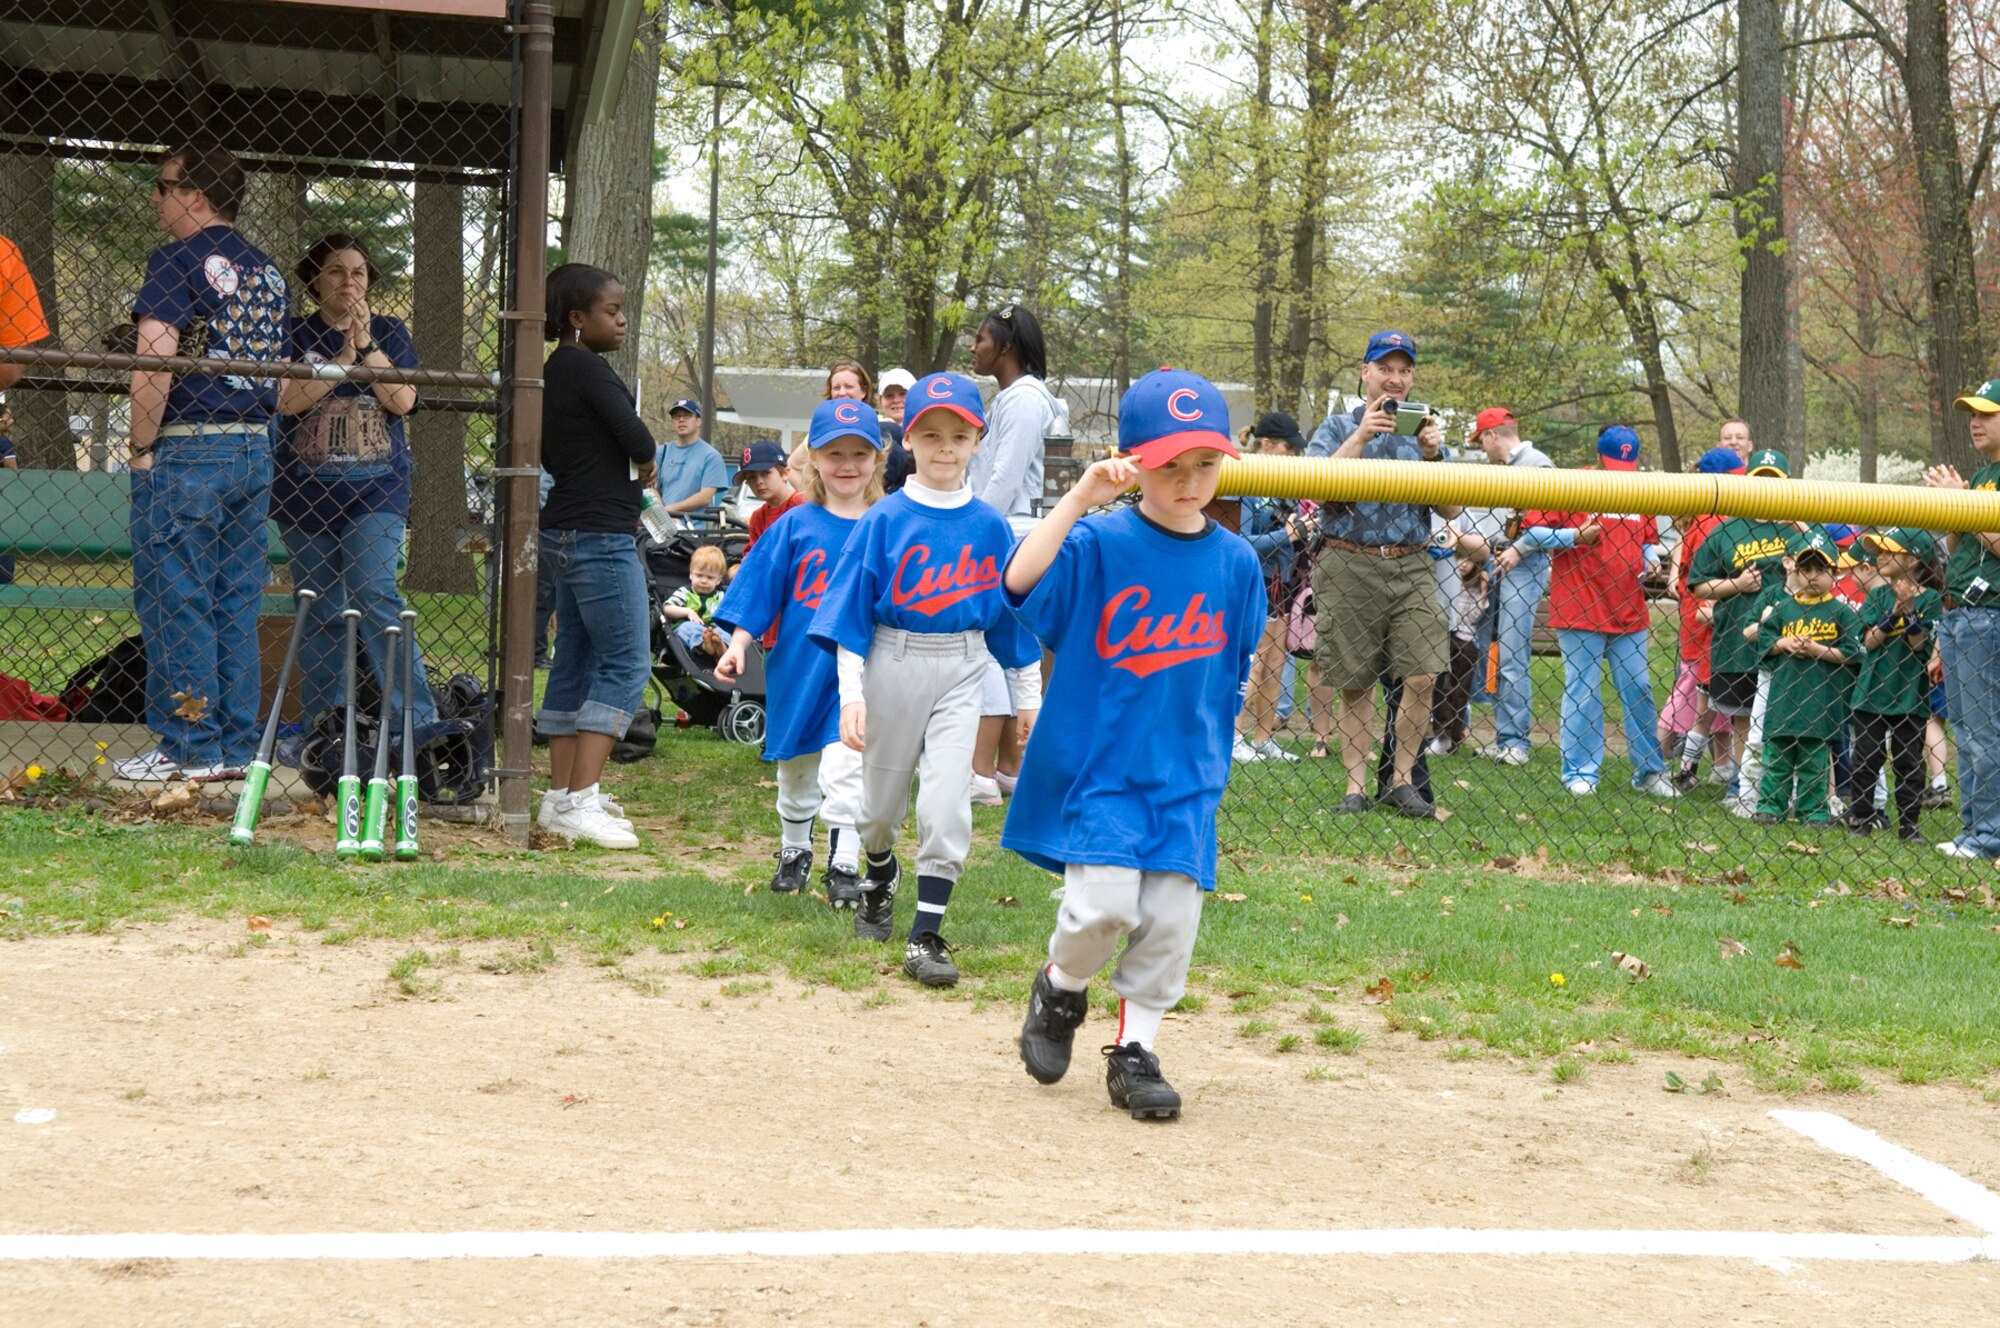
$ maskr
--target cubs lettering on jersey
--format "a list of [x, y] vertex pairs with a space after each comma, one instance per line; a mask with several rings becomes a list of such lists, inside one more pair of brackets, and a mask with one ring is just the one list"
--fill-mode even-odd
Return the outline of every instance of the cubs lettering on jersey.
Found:
[[933, 564], [932, 551], [928, 545], [918, 544], [907, 549], [897, 566], [891, 586], [891, 599], [899, 607], [928, 616], [934, 616], [945, 608], [976, 594], [997, 589], [1002, 581], [995, 557], [989, 555], [975, 559], [971, 545], [961, 546], [955, 560], [938, 565]]
[[1117, 591], [1106, 604], [1099, 621], [1095, 642], [1097, 655], [1114, 667], [1142, 677], [1197, 659], [1220, 653], [1229, 644], [1222, 611], [1203, 612], [1204, 594], [1197, 592], [1179, 612], [1147, 617], [1139, 613], [1150, 604], [1151, 592], [1141, 584]]
[[806, 609], [817, 609], [828, 583], [827, 556], [824, 550], [816, 547], [810, 549], [798, 562], [795, 572], [792, 594], [793, 601]]

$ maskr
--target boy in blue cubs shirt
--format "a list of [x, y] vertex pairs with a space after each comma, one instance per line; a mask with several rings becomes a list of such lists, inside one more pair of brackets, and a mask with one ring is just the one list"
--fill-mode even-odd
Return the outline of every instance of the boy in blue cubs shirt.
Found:
[[869, 509], [846, 542], [810, 628], [810, 638], [836, 653], [841, 740], [862, 755], [862, 808], [857, 827], [867, 860], [854, 929], [861, 939], [888, 940], [899, 873], [893, 846], [909, 805], [911, 778], [918, 777], [918, 903], [905, 950], [904, 973], [927, 986], [950, 987], [960, 976], [941, 934], [942, 920], [971, 842], [970, 779], [988, 656], [1007, 669], [1022, 711], [1040, 704], [1040, 651], [1003, 603], [1000, 570], [1013, 545], [1012, 531], [997, 509], [974, 497], [964, 477], [985, 425], [977, 386], [959, 374], [939, 373], [921, 379], [908, 392], [904, 440], [915, 466], [904, 487]]
[[[1121, 997], [1119, 1030], [1105, 1051], [1110, 1101], [1136, 1118], [1175, 1119], [1181, 1098], [1163, 1077], [1153, 1047], [1164, 1015], [1183, 995], [1205, 892], [1216, 884], [1216, 812], [1229, 775], [1233, 733], [1267, 606], [1258, 558], [1245, 541], [1203, 514], [1216, 492], [1222, 457], [1236, 455], [1222, 393], [1197, 374], [1162, 369], [1137, 381], [1120, 401], [1118, 457], [1095, 463], [1017, 549], [1004, 574], [1009, 604], [1056, 656], [1049, 695], [1031, 739], [1003, 834], [1002, 845], [1066, 879], [1049, 961], [1035, 980], [1018, 1048], [1027, 1070], [1039, 1083], [1054, 1084], [1068, 1069], [1074, 1032], [1085, 1016], [1087, 981], [1116, 956], [1111, 982]], [[1141, 499], [1135, 507], [1084, 517], [1136, 485]]]

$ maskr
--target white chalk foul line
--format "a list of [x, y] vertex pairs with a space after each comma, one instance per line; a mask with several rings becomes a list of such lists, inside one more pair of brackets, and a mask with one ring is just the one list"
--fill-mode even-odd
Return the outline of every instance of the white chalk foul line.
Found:
[[1445, 1228], [1326, 1230], [1147, 1230], [964, 1228], [733, 1232], [431, 1232], [394, 1233], [21, 1235], [0, 1237], [0, 1260], [312, 1260], [341, 1261], [518, 1258], [612, 1259], [810, 1258], [925, 1255], [978, 1257], [1159, 1255], [1596, 1257], [1740, 1259], [1764, 1263], [1824, 1261], [1945, 1264], [2000, 1257], [2000, 1240], [1952, 1237], [1910, 1237], [1833, 1233], [1719, 1232], [1626, 1230], [1484, 1230]]
[[2000, 1195], [1955, 1172], [1899, 1146], [1832, 1113], [1778, 1109], [1769, 1113], [1771, 1118], [1837, 1154], [1858, 1159], [1947, 1212], [1991, 1235], [2000, 1232]]

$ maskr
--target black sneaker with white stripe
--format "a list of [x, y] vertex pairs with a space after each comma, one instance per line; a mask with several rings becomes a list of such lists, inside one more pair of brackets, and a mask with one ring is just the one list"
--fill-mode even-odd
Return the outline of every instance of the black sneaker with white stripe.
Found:
[[1070, 1065], [1074, 1034], [1085, 1018], [1087, 1007], [1086, 993], [1063, 990], [1054, 985], [1045, 966], [1036, 979], [1032, 989], [1026, 1018], [1018, 1042], [1021, 1059], [1030, 1076], [1043, 1085], [1054, 1084], [1062, 1078]]
[[1122, 1046], [1113, 1045], [1102, 1048], [1107, 1064], [1107, 1087], [1113, 1107], [1128, 1110], [1133, 1119], [1177, 1119], [1181, 1110], [1181, 1097], [1163, 1077], [1157, 1057], [1135, 1041]]
[[877, 941], [889, 941], [893, 930], [894, 899], [900, 872], [900, 865], [895, 863], [895, 870], [887, 882], [878, 882], [864, 877], [861, 881], [855, 916], [854, 931], [858, 939]]
[[770, 883], [771, 892], [779, 894], [801, 893], [809, 885], [813, 854], [810, 848], [781, 848], [778, 854], [779, 866]]
[[829, 865], [823, 877], [823, 884], [828, 904], [836, 910], [857, 908], [861, 893], [861, 879], [856, 872], [836, 865]]
[[907, 941], [903, 969], [906, 975], [927, 986], [940, 988], [954, 986], [959, 980], [959, 971], [948, 956], [951, 948], [939, 933], [927, 932], [911, 936]]

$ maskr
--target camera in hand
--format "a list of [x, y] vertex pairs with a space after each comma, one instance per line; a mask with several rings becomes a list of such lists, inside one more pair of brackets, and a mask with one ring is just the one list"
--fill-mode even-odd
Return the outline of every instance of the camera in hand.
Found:
[[1395, 422], [1393, 432], [1400, 435], [1414, 436], [1424, 424], [1434, 416], [1434, 410], [1426, 404], [1406, 401], [1400, 402], [1393, 398], [1385, 398], [1380, 404], [1380, 408], [1394, 417]]

